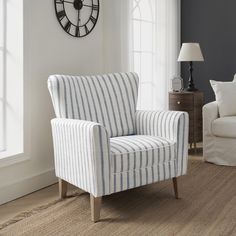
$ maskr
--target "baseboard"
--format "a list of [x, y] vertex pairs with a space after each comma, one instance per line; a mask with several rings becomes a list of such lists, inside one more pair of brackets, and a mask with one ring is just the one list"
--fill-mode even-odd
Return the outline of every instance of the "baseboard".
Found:
[[0, 205], [16, 199], [23, 196], [43, 188], [53, 184], [57, 182], [58, 181], [55, 175], [55, 173], [54, 169], [50, 169], [50, 170], [45, 171], [36, 175], [31, 176], [28, 178], [20, 180], [9, 185], [0, 187]]

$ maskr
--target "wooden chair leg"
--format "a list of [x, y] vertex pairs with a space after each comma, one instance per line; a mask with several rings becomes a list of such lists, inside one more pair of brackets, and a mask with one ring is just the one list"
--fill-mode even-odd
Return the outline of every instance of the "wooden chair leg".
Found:
[[100, 217], [100, 213], [102, 200], [102, 197], [96, 197], [98, 198], [94, 197], [91, 193], [90, 195], [90, 199], [91, 211], [91, 218], [93, 222], [95, 222], [99, 221]]
[[65, 181], [59, 178], [59, 197], [62, 199], [66, 198], [67, 191], [67, 187], [68, 183]]
[[177, 200], [179, 198], [178, 193], [178, 189], [177, 178], [175, 177], [171, 180], [173, 181], [173, 185], [175, 197]]

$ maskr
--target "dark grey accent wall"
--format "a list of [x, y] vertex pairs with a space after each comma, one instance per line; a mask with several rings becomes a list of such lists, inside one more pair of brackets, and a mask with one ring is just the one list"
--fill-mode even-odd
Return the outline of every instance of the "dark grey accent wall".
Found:
[[[204, 92], [205, 99], [205, 103], [215, 100], [214, 94], [209, 83], [210, 78], [211, 79], [222, 81], [232, 81], [233, 77], [236, 72], [236, 0], [182, 0], [182, 6], [181, 4], [182, 12], [181, 20], [182, 32], [181, 34], [182, 38], [182, 42], [199, 42], [205, 58], [205, 62], [194, 63], [194, 79], [196, 87], [200, 90]], [[188, 67], [187, 63], [182, 63], [182, 76], [186, 82], [188, 78]]]

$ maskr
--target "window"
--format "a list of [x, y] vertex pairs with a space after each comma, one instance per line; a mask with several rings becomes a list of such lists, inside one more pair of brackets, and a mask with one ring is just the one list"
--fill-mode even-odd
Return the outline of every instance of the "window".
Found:
[[159, 110], [168, 109], [168, 92], [170, 88], [170, 82], [173, 77], [178, 76], [180, 72], [177, 58], [180, 47], [180, 0], [131, 0], [131, 34], [130, 39], [131, 65], [130, 69], [138, 73], [140, 78], [138, 109]]
[[18, 154], [23, 152], [23, 14], [23, 1], [15, 0], [0, 0], [0, 159]]
[[153, 100], [153, 88], [155, 85], [153, 84], [156, 54], [155, 49], [155, 44], [156, 40], [155, 33], [156, 26], [155, 22], [156, 10], [156, 0], [133, 0], [132, 24], [133, 34], [133, 40], [132, 57], [133, 63], [132, 61], [134, 71], [138, 73], [140, 78], [140, 92], [139, 97], [141, 98], [145, 93], [145, 99], [140, 99], [138, 106], [140, 107], [151, 108]]

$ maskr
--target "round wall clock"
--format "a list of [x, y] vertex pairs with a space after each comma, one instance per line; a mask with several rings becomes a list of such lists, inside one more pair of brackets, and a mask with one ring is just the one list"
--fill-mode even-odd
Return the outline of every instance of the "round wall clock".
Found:
[[97, 22], [99, 15], [99, 0], [54, 0], [56, 15], [58, 20], [64, 31], [72, 36], [77, 37], [83, 37], [89, 34], [94, 28]]

